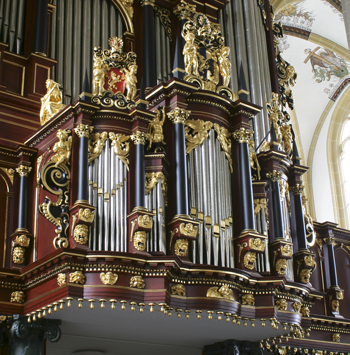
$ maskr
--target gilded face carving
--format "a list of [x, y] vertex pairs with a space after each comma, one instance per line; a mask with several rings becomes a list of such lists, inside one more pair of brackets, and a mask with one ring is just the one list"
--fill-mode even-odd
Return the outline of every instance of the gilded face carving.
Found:
[[146, 245], [147, 235], [145, 231], [136, 231], [134, 235], [133, 242], [135, 249], [141, 251], [145, 251], [146, 249]]

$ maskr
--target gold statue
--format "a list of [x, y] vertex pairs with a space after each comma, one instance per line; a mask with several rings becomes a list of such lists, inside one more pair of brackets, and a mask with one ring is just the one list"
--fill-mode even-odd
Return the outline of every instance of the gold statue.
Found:
[[150, 149], [153, 143], [161, 143], [165, 145], [163, 131], [163, 125], [166, 117], [164, 108], [162, 108], [162, 115], [163, 119], [161, 119], [161, 113], [158, 109], [153, 111], [157, 114], [149, 124], [148, 128], [149, 140], [149, 144], [148, 149]]
[[133, 101], [136, 95], [137, 90], [136, 86], [137, 82], [137, 78], [136, 75], [138, 67], [136, 64], [133, 64], [129, 66], [129, 70], [125, 68], [121, 69], [125, 76], [126, 86], [127, 91], [126, 96], [127, 100], [129, 100]]
[[51, 79], [47, 79], [45, 83], [46, 83], [47, 93], [41, 99], [41, 104], [40, 117], [41, 125], [43, 125], [58, 112], [66, 106], [62, 102], [62, 94], [59, 88], [60, 85]]
[[289, 155], [293, 152], [292, 151], [293, 137], [291, 129], [291, 125], [287, 124], [281, 126], [281, 130], [283, 138], [284, 144], [284, 149], [286, 154]]
[[231, 63], [228, 57], [230, 54], [230, 48], [225, 46], [224, 46], [217, 50], [217, 55], [219, 66], [219, 70], [221, 75], [223, 79], [223, 86], [227, 86], [228, 88], [231, 77]]
[[55, 163], [56, 161], [55, 167], [57, 167], [61, 164], [65, 164], [70, 162], [69, 161], [71, 154], [72, 138], [73, 137], [69, 136], [70, 130], [65, 130], [59, 129], [57, 133], [57, 136], [59, 140], [60, 141], [56, 142], [53, 148], [53, 152], [56, 152], [56, 156], [55, 154], [52, 159]]
[[101, 57], [96, 56], [94, 57], [93, 68], [93, 94], [96, 95], [102, 95], [104, 91], [105, 76], [105, 72], [108, 66], [106, 65]]
[[199, 76], [198, 67], [198, 59], [197, 52], [198, 46], [194, 43], [195, 39], [195, 35], [193, 32], [187, 31], [188, 32], [182, 31], [182, 37], [185, 39], [186, 43], [184, 46], [183, 50], [185, 69], [186, 73], [191, 74], [198, 76]]
[[261, 169], [257, 156], [255, 148], [255, 143], [253, 139], [250, 139], [248, 145], [249, 143], [249, 152], [250, 164], [251, 168], [257, 171], [257, 177], [259, 181], [260, 179], [260, 173]]

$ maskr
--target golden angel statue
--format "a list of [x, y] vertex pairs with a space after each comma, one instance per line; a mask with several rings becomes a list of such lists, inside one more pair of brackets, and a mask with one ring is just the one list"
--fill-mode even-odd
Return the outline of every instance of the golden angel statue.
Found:
[[56, 154], [52, 157], [52, 160], [56, 163], [54, 167], [58, 167], [61, 164], [69, 164], [71, 153], [72, 141], [72, 137], [68, 134], [72, 131], [68, 130], [64, 130], [60, 129], [57, 132], [57, 138], [60, 140], [54, 144], [53, 150]]
[[217, 55], [219, 66], [219, 70], [221, 75], [223, 79], [223, 86], [224, 86], [228, 87], [231, 77], [231, 63], [228, 57], [230, 53], [230, 48], [225, 46], [224, 46], [217, 50]]
[[95, 56], [93, 64], [93, 94], [96, 95], [102, 95], [104, 90], [105, 78], [105, 72], [107, 68], [107, 66], [104, 62], [102, 58]]
[[195, 39], [195, 35], [193, 32], [187, 31], [189, 32], [182, 31], [182, 35], [186, 42], [184, 46], [183, 50], [185, 69], [186, 73], [191, 74], [198, 76], [199, 76], [198, 67], [198, 59], [197, 52], [198, 46], [194, 43]]
[[129, 65], [129, 69], [123, 68], [121, 71], [124, 73], [125, 77], [125, 81], [126, 91], [127, 91], [126, 96], [127, 100], [129, 100], [133, 101], [135, 97], [137, 92], [137, 88], [136, 86], [137, 82], [137, 78], [136, 75], [138, 67], [136, 64]]
[[44, 124], [58, 112], [66, 106], [62, 102], [62, 94], [59, 88], [61, 86], [51, 79], [47, 79], [46, 82], [47, 93], [41, 99], [41, 104], [40, 117], [41, 125]]

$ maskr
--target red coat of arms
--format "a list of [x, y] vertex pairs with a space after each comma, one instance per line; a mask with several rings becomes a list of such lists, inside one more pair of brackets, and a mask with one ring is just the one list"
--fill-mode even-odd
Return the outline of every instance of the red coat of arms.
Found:
[[125, 89], [125, 77], [123, 72], [118, 68], [110, 68], [106, 71], [105, 76], [105, 78], [104, 89], [112, 91], [115, 94], [119, 92], [124, 93]]

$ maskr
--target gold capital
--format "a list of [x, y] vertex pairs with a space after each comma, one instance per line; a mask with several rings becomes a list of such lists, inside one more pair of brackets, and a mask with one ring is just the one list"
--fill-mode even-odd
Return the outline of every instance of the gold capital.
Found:
[[16, 172], [22, 177], [27, 177], [30, 172], [31, 172], [32, 168], [28, 166], [20, 165], [17, 169], [16, 167]]
[[271, 172], [266, 174], [266, 177], [272, 181], [274, 182], [278, 182], [281, 179], [282, 173], [278, 171], [274, 170]]
[[180, 123], [185, 124], [186, 121], [191, 113], [191, 111], [190, 111], [177, 107], [170, 112], [167, 115], [170, 120], [174, 124]]
[[185, 20], [183, 19], [191, 20], [192, 16], [196, 11], [196, 5], [191, 5], [182, 0], [181, 0], [179, 4], [175, 7], [173, 11], [175, 15], [180, 19], [178, 20]]
[[148, 138], [148, 134], [145, 133], [140, 131], [136, 131], [133, 135], [130, 136], [131, 140], [133, 141], [135, 145], [140, 144], [145, 145], [146, 143], [146, 139]]
[[91, 131], [92, 133], [93, 127], [88, 126], [90, 125], [79, 124], [74, 130], [75, 130], [75, 132], [79, 137], [80, 138], [84, 137], [89, 138]]
[[294, 194], [292, 195], [301, 195], [303, 193], [304, 187], [302, 184], [297, 184], [295, 185], [290, 187], [290, 191]]
[[232, 134], [232, 135], [234, 139], [240, 143], [248, 143], [250, 140], [253, 134], [253, 131], [245, 129], [246, 128], [241, 128], [237, 130]]

